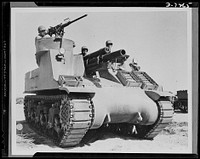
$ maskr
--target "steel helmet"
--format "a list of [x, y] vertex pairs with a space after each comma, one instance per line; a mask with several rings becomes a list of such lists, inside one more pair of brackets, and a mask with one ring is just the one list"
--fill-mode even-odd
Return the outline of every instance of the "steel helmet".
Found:
[[112, 40], [107, 40], [106, 42], [106, 46], [111, 45], [112, 45], [114, 44], [110, 41]]
[[132, 61], [133, 64], [137, 64], [136, 60], [133, 58]]
[[41, 25], [41, 26], [38, 27], [38, 32], [45, 31], [47, 29], [45, 27]]
[[88, 48], [85, 46], [84, 45], [81, 49], [81, 51], [87, 50], [88, 52]]

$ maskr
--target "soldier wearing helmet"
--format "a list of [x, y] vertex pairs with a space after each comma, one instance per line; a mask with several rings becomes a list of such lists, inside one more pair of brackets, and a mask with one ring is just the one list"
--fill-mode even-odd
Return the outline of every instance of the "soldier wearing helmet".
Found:
[[109, 49], [109, 52], [111, 52], [111, 47], [112, 49], [113, 43], [112, 44], [111, 40], [107, 40], [106, 43], [106, 47], [110, 48]]
[[47, 31], [45, 27], [41, 25], [41, 26], [38, 27], [38, 36], [35, 38], [38, 39], [50, 37], [47, 33]]
[[88, 48], [85, 46], [84, 45], [81, 49], [81, 53], [83, 56], [87, 56], [86, 55], [88, 52]]
[[132, 59], [132, 63], [129, 64], [129, 65], [133, 71], [139, 71], [140, 70], [140, 66], [138, 66], [137, 61], [136, 63], [134, 59]]

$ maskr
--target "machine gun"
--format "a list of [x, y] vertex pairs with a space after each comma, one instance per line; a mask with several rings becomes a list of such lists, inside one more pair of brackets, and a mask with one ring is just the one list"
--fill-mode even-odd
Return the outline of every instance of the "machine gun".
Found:
[[47, 35], [48, 33], [51, 37], [54, 33], [55, 37], [62, 37], [64, 34], [64, 28], [77, 21], [87, 16], [87, 14], [84, 15], [78, 18], [71, 21], [66, 21], [68, 22], [61, 23], [53, 27], [50, 26], [50, 27], [47, 32]]
[[103, 69], [107, 69], [107, 65], [109, 62], [112, 63], [118, 63], [122, 64], [128, 59], [129, 55], [126, 55], [126, 51], [122, 49], [117, 51], [113, 52], [110, 53], [108, 48], [106, 47], [87, 55], [84, 57], [84, 61], [85, 65], [86, 73], [92, 73], [98, 70]]

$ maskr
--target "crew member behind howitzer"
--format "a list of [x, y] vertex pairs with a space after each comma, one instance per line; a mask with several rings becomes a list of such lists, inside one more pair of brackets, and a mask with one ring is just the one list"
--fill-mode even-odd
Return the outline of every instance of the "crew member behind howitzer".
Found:
[[112, 44], [111, 40], [107, 40], [106, 43], [106, 47], [110, 48], [109, 49], [109, 52], [111, 52], [111, 47], [112, 49], [113, 43]]
[[138, 66], [138, 64], [134, 61], [136, 60], [132, 59], [132, 63], [129, 64], [130, 68], [131, 66], [132, 71], [139, 71], [140, 70], [140, 66]]
[[83, 55], [83, 57], [87, 55], [88, 51], [88, 48], [86, 46], [82, 46], [81, 51], [81, 55]]
[[[124, 70], [125, 68], [124, 62], [120, 63], [112, 62], [108, 65], [111, 65], [108, 67], [111, 67], [114, 71], [118, 69]], [[106, 42], [106, 46], [109, 50], [109, 53], [111, 53], [111, 49], [113, 45], [112, 41], [111, 40], [107, 40]]]
[[[113, 45], [114, 44], [110, 41], [112, 40], [107, 40], [105, 44], [107, 45], [105, 46], [109, 49], [109, 53], [111, 53], [111, 49]], [[109, 66], [107, 66], [113, 69], [113, 70], [117, 69], [117, 64], [112, 62], [109, 62]]]
[[47, 34], [47, 31], [45, 27], [41, 25], [41, 26], [38, 27], [38, 34], [35, 39], [36, 40], [44, 38], [47, 38], [51, 36]]

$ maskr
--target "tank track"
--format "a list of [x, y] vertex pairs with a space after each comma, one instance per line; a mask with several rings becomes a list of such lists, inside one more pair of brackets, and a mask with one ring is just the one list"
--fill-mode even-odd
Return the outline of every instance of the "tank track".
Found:
[[[60, 120], [59, 121], [59, 127], [61, 131], [60, 130], [58, 134], [55, 130], [56, 128], [54, 124], [54, 127], [50, 129], [46, 129], [41, 126], [39, 127], [40, 131], [39, 132], [38, 128], [33, 125], [29, 122], [30, 126], [37, 132], [51, 139], [57, 145], [61, 147], [70, 147], [78, 145], [81, 141], [92, 124], [94, 116], [94, 109], [93, 104], [90, 98], [86, 96], [76, 97], [77, 96], [59, 95], [52, 96], [42, 95], [33, 95], [29, 96], [26, 96], [25, 99], [28, 100], [43, 100], [47, 102], [52, 101], [60, 101], [61, 103], [59, 115]], [[25, 113], [25, 116], [27, 116], [27, 109], [25, 105], [24, 109]]]
[[[158, 111], [158, 117], [156, 121], [153, 125], [143, 125], [137, 124], [135, 125], [131, 124], [127, 123], [117, 124], [111, 125], [110, 128], [111, 130], [120, 134], [129, 135], [141, 138], [152, 139], [162, 131], [172, 120], [173, 115], [174, 111], [172, 104], [167, 97], [160, 97], [159, 101], [155, 101], [157, 105]], [[121, 72], [117, 75], [120, 77], [122, 83], [124, 81], [123, 78], [125, 79], [124, 85], [128, 86], [129, 87], [135, 86], [137, 85], [132, 83], [134, 82], [138, 83], [141, 82], [143, 83], [141, 87], [141, 88], [145, 87], [147, 88], [156, 89], [158, 85], [157, 84], [151, 77], [146, 74], [146, 72], [137, 71], [127, 72], [119, 71]], [[133, 126], [135, 126], [137, 131], [134, 135], [132, 131], [133, 130]]]
[[[172, 120], [173, 115], [174, 111], [173, 110], [172, 103], [165, 98], [166, 97], [161, 97], [159, 101], [156, 101], [158, 110], [158, 117], [155, 123], [151, 125], [145, 125], [137, 124], [125, 123], [111, 124], [108, 126], [108, 130], [120, 135], [128, 136], [136, 138], [147, 139], [152, 139], [160, 133]], [[135, 126], [136, 131], [134, 130], [133, 132], [133, 128]]]
[[160, 100], [156, 102], [157, 104], [158, 109], [159, 113], [158, 119], [157, 120], [152, 126], [148, 127], [147, 131], [146, 132], [143, 137], [147, 139], [152, 139], [160, 133], [172, 120], [173, 115], [174, 111], [172, 105], [172, 103], [163, 97], [162, 96]]

